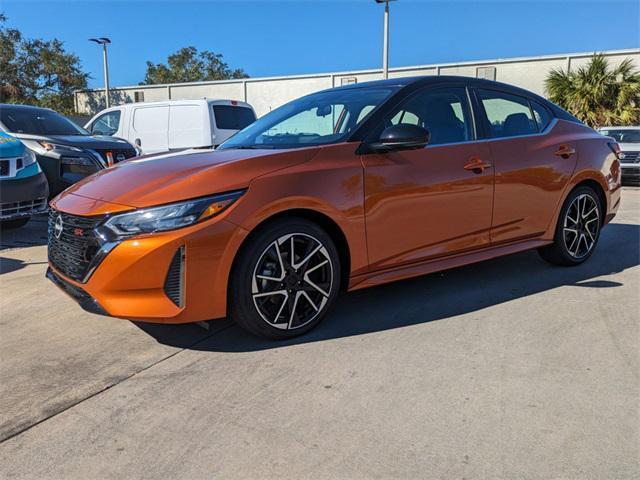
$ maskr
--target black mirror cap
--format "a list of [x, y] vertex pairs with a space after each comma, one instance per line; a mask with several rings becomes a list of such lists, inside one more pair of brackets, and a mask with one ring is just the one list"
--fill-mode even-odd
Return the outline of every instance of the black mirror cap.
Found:
[[398, 124], [386, 128], [380, 136], [379, 140], [368, 144], [365, 149], [369, 153], [399, 150], [407, 150], [424, 148], [428, 143], [430, 139], [430, 132], [426, 129], [417, 125], [407, 124]]

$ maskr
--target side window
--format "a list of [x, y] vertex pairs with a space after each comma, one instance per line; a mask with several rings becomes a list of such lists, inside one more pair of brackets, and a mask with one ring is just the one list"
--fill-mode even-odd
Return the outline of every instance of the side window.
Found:
[[452, 88], [430, 89], [419, 92], [408, 99], [396, 110], [391, 113], [385, 122], [385, 126], [395, 125], [401, 123], [421, 126], [429, 130], [431, 135], [429, 145], [439, 145], [472, 140], [472, 123], [465, 88], [459, 87]]
[[548, 126], [551, 121], [552, 116], [551, 115], [547, 108], [535, 101], [531, 101], [531, 104], [535, 119], [538, 126], [538, 130], [541, 132]]
[[100, 116], [95, 120], [91, 126], [91, 133], [98, 135], [105, 135], [112, 136], [117, 132], [120, 120], [121, 114], [120, 110], [110, 112], [106, 113]]
[[534, 134], [539, 130], [534, 119], [527, 99], [517, 96], [495, 91], [483, 90], [479, 90], [478, 95], [484, 109], [489, 125], [492, 138], [499, 138], [523, 135]]

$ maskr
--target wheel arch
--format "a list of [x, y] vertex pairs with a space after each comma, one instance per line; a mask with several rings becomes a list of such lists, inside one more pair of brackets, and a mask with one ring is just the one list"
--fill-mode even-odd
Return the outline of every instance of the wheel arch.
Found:
[[543, 237], [550, 240], [554, 237], [561, 210], [567, 199], [576, 188], [587, 186], [596, 192], [601, 203], [603, 214], [603, 223], [608, 211], [608, 197], [604, 186], [603, 185], [604, 181], [597, 173], [591, 174], [588, 172], [585, 172], [573, 178], [566, 187], [565, 191], [557, 205], [550, 225]]
[[[345, 291], [348, 287], [351, 267], [351, 254], [347, 238], [342, 228], [330, 217], [324, 213], [308, 208], [291, 208], [285, 210], [279, 211], [263, 219], [253, 227], [249, 233], [242, 241], [235, 254], [229, 273], [229, 278], [233, 273], [239, 258], [249, 242], [253, 238], [264, 228], [271, 223], [282, 218], [301, 218], [314, 223], [326, 231], [334, 241], [338, 251], [341, 270], [340, 287], [341, 291]], [[229, 287], [230, 283], [228, 280], [227, 284]]]

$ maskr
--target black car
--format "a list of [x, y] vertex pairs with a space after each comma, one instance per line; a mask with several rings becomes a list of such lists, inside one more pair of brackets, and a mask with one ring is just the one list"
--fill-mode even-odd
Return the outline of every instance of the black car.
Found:
[[107, 136], [94, 136], [55, 111], [49, 109], [22, 105], [0, 104], [0, 129], [18, 138], [36, 154], [36, 158], [48, 181], [50, 197], [53, 197], [74, 183], [85, 177], [120, 161], [136, 156], [136, 149], [125, 140]]

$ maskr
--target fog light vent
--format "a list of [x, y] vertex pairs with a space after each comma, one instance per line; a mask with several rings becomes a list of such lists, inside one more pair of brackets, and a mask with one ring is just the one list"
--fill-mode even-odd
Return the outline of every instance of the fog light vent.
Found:
[[170, 264], [164, 285], [164, 290], [167, 296], [173, 303], [179, 307], [184, 307], [184, 273], [185, 249], [182, 245], [176, 252]]

